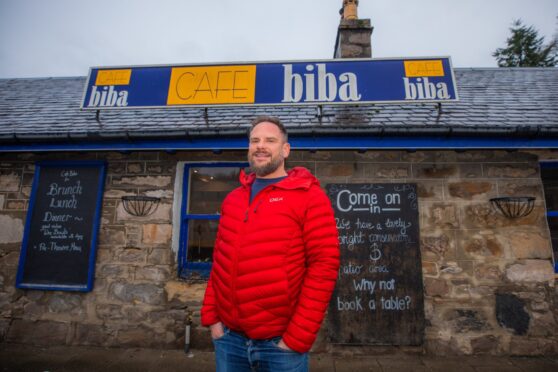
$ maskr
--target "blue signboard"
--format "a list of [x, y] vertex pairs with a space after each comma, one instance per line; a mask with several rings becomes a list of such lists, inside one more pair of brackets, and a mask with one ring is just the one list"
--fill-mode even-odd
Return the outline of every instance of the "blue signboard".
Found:
[[88, 109], [204, 106], [270, 105], [331, 104], [351, 104], [403, 102], [435, 102], [454, 101], [458, 99], [456, 84], [449, 57], [427, 57], [429, 58], [331, 60], [321, 61], [246, 63], [202, 65], [121, 67], [92, 68], [88, 76], [81, 107]]

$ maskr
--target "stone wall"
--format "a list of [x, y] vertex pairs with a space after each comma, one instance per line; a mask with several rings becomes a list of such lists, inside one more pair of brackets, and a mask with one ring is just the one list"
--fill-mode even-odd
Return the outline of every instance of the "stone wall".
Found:
[[[193, 321], [192, 347], [211, 348], [207, 331], [199, 326], [199, 311], [206, 284], [177, 280], [175, 253], [171, 250], [172, 212], [177, 161], [236, 161], [245, 159], [244, 153], [180, 152], [174, 155], [158, 151], [128, 154], [110, 153], [31, 155], [0, 155], [0, 338], [5, 342], [21, 342], [43, 345], [60, 344], [180, 348], [183, 341], [184, 323], [191, 314]], [[322, 183], [413, 182], [418, 183], [426, 318], [425, 352], [435, 354], [495, 354], [532, 355], [558, 352], [556, 291], [550, 258], [551, 252], [542, 191], [536, 154], [517, 152], [493, 151], [417, 151], [319, 152], [292, 151], [288, 166], [305, 166], [317, 175]], [[18, 260], [35, 161], [49, 159], [65, 160], [69, 155], [73, 159], [107, 159], [108, 168], [96, 269], [95, 287], [91, 293], [21, 290], [14, 288]], [[536, 208], [530, 216], [510, 221], [491, 209], [489, 198], [504, 195], [531, 195], [537, 197]], [[120, 197], [139, 193], [163, 198], [156, 214], [142, 218], [133, 218], [123, 211]], [[323, 332], [314, 349], [319, 351], [336, 350], [327, 344]]]
[[[172, 229], [171, 212], [176, 161], [157, 153], [135, 153], [129, 154], [109, 153], [98, 154], [4, 155], [0, 159], [0, 222], [2, 226], [0, 234], [0, 337], [9, 342], [22, 342], [40, 345], [65, 344], [115, 346], [179, 347], [187, 314], [185, 303], [173, 299], [168, 288], [176, 277], [175, 260], [170, 248], [170, 240]], [[24, 223], [36, 160], [64, 160], [69, 158], [78, 160], [97, 159], [107, 160], [108, 166], [97, 255], [94, 291], [87, 293], [50, 291], [19, 290], [14, 287]], [[161, 202], [156, 212], [151, 216], [140, 218], [131, 217], [122, 209], [121, 196], [139, 194], [161, 197]]]

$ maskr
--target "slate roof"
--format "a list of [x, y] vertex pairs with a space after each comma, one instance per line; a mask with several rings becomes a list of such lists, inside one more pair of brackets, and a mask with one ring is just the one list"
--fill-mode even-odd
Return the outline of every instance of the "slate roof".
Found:
[[387, 104], [338, 106], [324, 106], [320, 113], [319, 106], [288, 106], [208, 108], [154, 109], [102, 110], [97, 121], [96, 111], [81, 111], [79, 107], [85, 83], [85, 77], [54, 78], [0, 79], [0, 142], [4, 143], [49, 141], [143, 139], [194, 136], [244, 136], [251, 120], [258, 115], [274, 115], [283, 119], [292, 135], [361, 135], [381, 133], [385, 135], [421, 135], [444, 134], [448, 136], [472, 135], [485, 136], [515, 135], [522, 136], [558, 136], [558, 68], [473, 68], [455, 70], [460, 101], [444, 103], [440, 107], [432, 103]]

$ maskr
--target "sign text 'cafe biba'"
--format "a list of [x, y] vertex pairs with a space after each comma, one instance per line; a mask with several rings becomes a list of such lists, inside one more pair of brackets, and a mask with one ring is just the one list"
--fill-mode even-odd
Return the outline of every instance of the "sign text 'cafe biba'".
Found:
[[252, 105], [328, 104], [421, 101], [457, 100], [457, 95], [449, 58], [408, 60], [339, 60], [315, 62], [272, 63], [202, 66], [184, 66], [178, 67], [166, 66], [111, 69], [92, 69], [88, 81], [82, 107], [87, 109], [114, 108], [173, 107], [177, 106]]

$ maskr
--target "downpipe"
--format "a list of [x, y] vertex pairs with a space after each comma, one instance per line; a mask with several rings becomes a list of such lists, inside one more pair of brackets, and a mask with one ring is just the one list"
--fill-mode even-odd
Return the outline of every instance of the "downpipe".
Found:
[[185, 327], [185, 335], [184, 352], [187, 354], [189, 354], [190, 350], [190, 345], [191, 325], [191, 320], [188, 320]]

